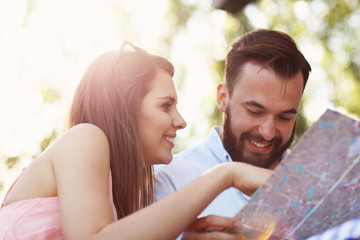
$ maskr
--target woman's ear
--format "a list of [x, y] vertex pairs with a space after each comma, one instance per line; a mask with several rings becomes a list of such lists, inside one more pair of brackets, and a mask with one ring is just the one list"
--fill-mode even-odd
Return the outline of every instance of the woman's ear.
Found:
[[226, 111], [226, 107], [228, 103], [229, 97], [228, 90], [227, 86], [225, 82], [222, 82], [218, 84], [217, 89], [217, 102], [219, 110], [224, 113]]

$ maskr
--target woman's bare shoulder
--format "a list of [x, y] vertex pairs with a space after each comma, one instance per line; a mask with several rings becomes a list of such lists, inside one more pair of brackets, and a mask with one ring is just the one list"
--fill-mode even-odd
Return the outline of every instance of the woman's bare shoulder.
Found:
[[77, 156], [86, 154], [103, 155], [108, 156], [109, 152], [109, 143], [107, 138], [105, 134], [98, 126], [91, 124], [86, 123], [82, 123], [75, 126], [69, 129], [56, 140], [48, 149], [49, 154], [52, 159], [60, 158], [64, 159], [77, 157]]
[[92, 124], [86, 123], [83, 123], [76, 125], [66, 131], [63, 135], [59, 137], [58, 142], [62, 143], [64, 142], [68, 144], [71, 143], [76, 145], [89, 144], [95, 144], [97, 145], [102, 143], [107, 145], [108, 141], [106, 136], [104, 132], [97, 126]]
[[69, 129], [64, 133], [64, 135], [69, 134], [74, 135], [78, 135], [82, 137], [85, 136], [101, 137], [105, 137], [106, 139], [106, 136], [102, 129], [97, 126], [93, 124], [87, 123], [83, 123], [76, 125]]

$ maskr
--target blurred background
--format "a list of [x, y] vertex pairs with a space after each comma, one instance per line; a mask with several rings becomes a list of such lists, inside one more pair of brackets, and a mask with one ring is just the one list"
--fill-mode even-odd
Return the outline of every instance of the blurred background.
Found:
[[105, 51], [118, 49], [124, 39], [128, 40], [152, 53], [167, 57], [176, 67], [174, 79], [178, 92], [178, 108], [189, 125], [186, 129], [179, 131], [174, 152], [193, 146], [205, 139], [211, 126], [221, 123], [221, 115], [216, 106], [216, 85], [223, 80], [224, 59], [232, 42], [244, 33], [257, 28], [264, 28], [284, 31], [293, 37], [313, 68], [305, 91], [297, 126], [296, 141], [307, 128], [322, 115], [327, 108], [339, 111], [357, 119], [360, 115], [360, 2], [356, 0], [257, 0], [61, 0], [0, 0], [0, 186], [0, 196], [1, 200], [10, 184], [25, 166], [54, 140], [63, 129], [73, 91], [87, 66], [94, 58]]

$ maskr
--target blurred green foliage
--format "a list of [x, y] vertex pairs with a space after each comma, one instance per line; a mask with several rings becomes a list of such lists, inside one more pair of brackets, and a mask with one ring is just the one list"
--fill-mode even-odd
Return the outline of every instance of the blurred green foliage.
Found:
[[42, 140], [40, 144], [41, 150], [41, 152], [45, 150], [57, 137], [58, 135], [58, 133], [54, 130], [49, 134]]
[[[293, 37], [297, 42], [304, 38], [321, 43], [322, 57], [321, 62], [327, 81], [332, 82], [332, 100], [335, 106], [342, 107], [350, 113], [360, 117], [360, 48], [358, 42], [360, 38], [360, 2], [356, 0], [310, 0], [306, 1], [284, 0], [273, 1], [269, 0], [261, 0], [247, 5], [247, 7], [236, 14], [228, 14], [224, 28], [224, 36], [230, 47], [231, 42], [243, 34], [256, 28], [258, 19], [266, 18], [267, 28], [272, 29], [283, 30]], [[196, 2], [180, 0], [169, 1], [169, 10], [167, 14], [167, 22], [169, 31], [161, 37], [160, 43], [165, 52], [170, 52], [173, 36], [188, 26], [190, 20], [196, 16], [197, 7]], [[216, 103], [216, 88], [211, 95], [203, 100], [203, 104], [207, 106], [208, 121], [209, 126], [220, 125], [222, 121], [222, 114], [218, 111]], [[44, 83], [41, 87], [40, 92], [46, 102], [53, 103], [62, 98], [59, 92]], [[301, 105], [297, 122], [295, 141], [300, 137], [310, 124], [305, 115]], [[224, 68], [224, 61], [219, 61], [214, 59], [211, 68], [214, 76], [213, 81], [219, 82], [223, 80]], [[186, 70], [176, 65], [177, 78], [179, 82], [177, 87], [181, 90], [183, 82], [186, 77]], [[58, 135], [54, 130], [41, 143], [41, 150], [45, 149]], [[308, 15], [304, 18], [299, 18], [299, 10], [295, 8], [300, 4], [307, 7]], [[12, 168], [19, 160], [19, 156], [6, 158], [7, 168]], [[255, 15], [247, 13], [246, 9], [252, 9]], [[123, 12], [124, 17], [130, 16]], [[196, 131], [190, 130], [191, 135]], [[307, 98], [302, 101], [307, 103]], [[116, 5], [119, 10], [121, 6]], [[211, 11], [221, 11], [215, 9]]]
[[8, 168], [9, 169], [10, 169], [16, 165], [16, 164], [20, 162], [20, 156], [14, 156], [16, 157], [11, 157], [7, 158], [6, 163], [6, 164]]

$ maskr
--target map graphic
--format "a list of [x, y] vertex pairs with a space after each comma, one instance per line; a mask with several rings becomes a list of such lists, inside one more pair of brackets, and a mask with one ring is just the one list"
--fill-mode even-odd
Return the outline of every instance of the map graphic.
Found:
[[242, 234], [246, 235], [246, 239], [294, 239], [301, 240], [349, 220], [360, 216], [360, 123], [338, 112], [328, 109], [312, 127], [308, 129], [298, 142], [289, 155], [287, 155], [277, 167], [267, 183], [258, 189], [244, 207], [236, 214], [237, 218], [242, 220], [245, 229]]

